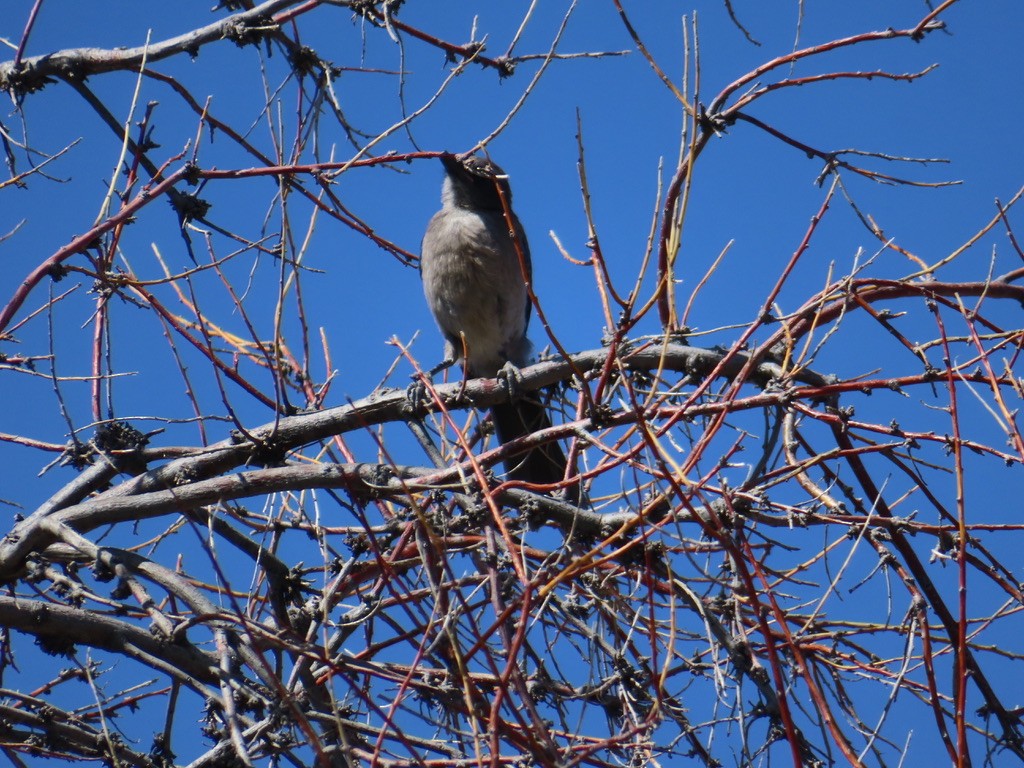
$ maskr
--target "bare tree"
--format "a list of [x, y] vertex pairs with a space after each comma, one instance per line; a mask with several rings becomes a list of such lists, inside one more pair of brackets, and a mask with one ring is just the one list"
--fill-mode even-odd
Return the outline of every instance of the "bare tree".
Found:
[[[5, 223], [0, 372], [11, 420], [28, 426], [0, 434], [5, 467], [47, 467], [40, 481], [6, 471], [3, 498], [33, 498], [0, 541], [2, 656], [0, 747], [15, 765], [32, 756], [124, 766], [317, 765], [441, 766], [782, 765], [1018, 764], [1024, 756], [1019, 701], [1021, 580], [1018, 502], [1024, 443], [1017, 421], [1023, 268], [1009, 199], [950, 253], [920, 256], [885, 231], [850, 188], [856, 178], [900, 188], [945, 184], [919, 175], [935, 161], [859, 149], [831, 149], [768, 118], [761, 107], [786, 94], [821, 112], [846, 81], [919, 81], [931, 68], [905, 72], [872, 63], [942, 36], [955, 1], [893, 3], [893, 22], [808, 45], [797, 41], [725, 85], [701, 75], [716, 53], [701, 47], [700, 25], [687, 16], [678, 43], [682, 67], [659, 56], [621, 0], [552, 12], [523, 4], [517, 23], [454, 42], [451, 16], [424, 2], [313, 0], [220, 3], [210, 24], [182, 18], [183, 34], [30, 55], [32, 41], [57, 20], [36, 0], [0, 77], [14, 105], [1, 126], [8, 173], [0, 188], [7, 211], [29, 203], [25, 224]], [[377, 216], [349, 180], [423, 174], [436, 184], [442, 147], [418, 144], [431, 119], [450, 125], [466, 106], [443, 98], [456, 78], [486, 75], [477, 92], [502, 106], [478, 150], [523, 120], [541, 82], [562, 67], [608, 66], [644, 60], [683, 119], [677, 160], [663, 177], [644, 252], [608, 257], [589, 179], [594, 169], [581, 118], [577, 162], [588, 235], [586, 258], [565, 257], [591, 278], [604, 345], [571, 352], [538, 300], [534, 333], [554, 351], [520, 373], [519, 389], [549, 396], [555, 426], [504, 445], [494, 445], [485, 407], [521, 395], [499, 380], [432, 381], [406, 341], [380, 369], [359, 363], [352, 332], [370, 321], [332, 306], [318, 287], [361, 259], [381, 270], [416, 265], [415, 244], [394, 217]], [[818, 210], [742, 323], [706, 330], [696, 308], [713, 282], [742, 282], [745, 269], [722, 254], [703, 275], [683, 274], [685, 213], [703, 189], [693, 170], [714, 139], [749, 129], [820, 166]], [[852, 210], [878, 245], [812, 289], [790, 287], [837, 205]], [[562, 484], [539, 488], [506, 478], [501, 462], [547, 441], [562, 441], [571, 466]], [[567, 48], [566, 28], [599, 7], [614, 13], [631, 50]], [[70, 230], [54, 202], [69, 194], [98, 212], [89, 228]], [[54, 221], [52, 252], [22, 254], [22, 228]], [[372, 386], [350, 398], [334, 388], [337, 369], [358, 368]], [[740, 6], [724, 1], [736, 39], [761, 56]], [[92, 153], [108, 164], [104, 186], [68, 170]], [[263, 79], [256, 111], [237, 81], [240, 61]], [[344, 255], [328, 267], [310, 256], [326, 228]], [[338, 28], [337, 60], [309, 40]], [[995, 235], [1008, 236], [1012, 268], [988, 251]], [[356, 77], [394, 81], [397, 98], [364, 86]], [[522, 40], [540, 29], [549, 45], [526, 53]], [[577, 506], [560, 492], [580, 481], [588, 491]], [[380, 295], [385, 315], [398, 313], [377, 285], [355, 289]], [[406, 207], [396, 185], [380, 207]], [[834, 65], [844, 51], [863, 57], [859, 66]], [[392, 70], [376, 66], [380, 49], [399, 62]], [[470, 27], [472, 11], [458, 7], [459, 29]]]

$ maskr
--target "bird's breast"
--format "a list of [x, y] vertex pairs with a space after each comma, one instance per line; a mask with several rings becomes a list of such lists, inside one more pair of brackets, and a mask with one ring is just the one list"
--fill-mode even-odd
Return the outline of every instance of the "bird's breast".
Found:
[[508, 360], [519, 366], [527, 363], [528, 344], [525, 340], [526, 326], [527, 293], [517, 253], [502, 215], [445, 208], [431, 219], [422, 247], [421, 269], [427, 302], [443, 332], [451, 339], [465, 339], [470, 369], [480, 375], [491, 375]]

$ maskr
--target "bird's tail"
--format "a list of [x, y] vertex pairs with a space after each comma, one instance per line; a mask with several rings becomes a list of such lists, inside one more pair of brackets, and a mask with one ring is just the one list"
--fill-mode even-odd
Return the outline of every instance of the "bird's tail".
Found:
[[[511, 478], [533, 484], [554, 484], [563, 480], [566, 468], [566, 458], [560, 446], [553, 441], [509, 457], [506, 461], [506, 468]], [[544, 406], [537, 400], [522, 398], [514, 402], [497, 404], [491, 410], [495, 430], [499, 441], [504, 444], [552, 425]], [[571, 501], [579, 496], [571, 491], [567, 495]]]

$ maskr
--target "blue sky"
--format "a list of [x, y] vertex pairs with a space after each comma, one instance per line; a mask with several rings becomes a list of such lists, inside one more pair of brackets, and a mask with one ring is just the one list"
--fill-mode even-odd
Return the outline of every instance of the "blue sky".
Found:
[[[769, 94], [748, 112], [806, 144], [823, 150], [852, 149], [949, 161], [925, 165], [863, 161], [869, 167], [922, 182], [963, 181], [947, 188], [884, 186], [845, 174], [850, 195], [900, 245], [930, 264], [962, 245], [1023, 185], [1024, 67], [1020, 53], [1024, 3], [960, 2], [943, 16], [949, 27], [919, 41], [877, 41], [799, 63], [793, 77], [832, 71], [935, 71], [912, 83], [875, 80], [832, 81]], [[661, 164], [666, 182], [677, 162], [683, 110], [635, 50], [629, 56], [555, 61], [490, 153], [511, 176], [517, 210], [531, 241], [537, 295], [559, 340], [569, 351], [597, 348], [605, 330], [591, 270], [563, 259], [547, 233], [554, 231], [572, 258], [588, 258], [577, 167], [577, 114], [581, 123], [596, 224], [608, 266], [623, 286], [630, 286], [646, 244]], [[742, 123], [712, 141], [696, 165], [678, 272], [682, 304], [723, 249], [732, 243], [724, 263], [694, 301], [689, 325], [707, 333], [698, 343], [728, 345], [759, 312], [766, 292], [797, 246], [826, 192], [814, 184], [822, 164]], [[322, 216], [310, 241], [303, 284], [316, 379], [328, 375], [319, 354], [319, 327], [330, 343], [334, 381], [327, 406], [366, 396], [383, 380], [397, 354], [390, 337], [409, 342], [424, 368], [440, 360], [443, 345], [424, 304], [417, 272], [334, 221]], [[798, 32], [797, 3], [732, 2], [737, 15], [761, 46], [747, 43], [718, 0], [685, 3], [654, 1], [624, 3], [640, 36], [669, 76], [681, 79], [683, 15], [697, 11], [701, 55], [701, 102], [707, 105], [726, 84], [776, 55], [860, 32], [913, 26], [928, 10], [924, 2], [805, 3]], [[0, 304], [35, 265], [92, 224], [121, 147], [68, 86], [55, 84], [26, 98], [24, 123], [32, 147], [49, 154], [80, 141], [49, 169], [55, 179], [33, 178], [27, 189], [0, 189], [0, 236], [25, 223], [1, 244]], [[399, 50], [385, 34], [363, 32], [343, 9], [324, 9], [299, 22], [302, 41], [345, 70], [335, 86], [350, 123], [372, 135], [401, 118], [398, 89]], [[25, 54], [36, 55], [62, 47], [137, 45], [177, 34], [212, 20], [209, 0], [106, 2], [47, 0]], [[433, 109], [379, 145], [378, 151], [464, 151], [491, 132], [517, 100], [538, 63], [524, 62], [514, 77], [500, 83], [493, 72], [472, 67], [452, 83]], [[126, 303], [113, 308], [114, 370], [127, 374], [113, 388], [116, 416], [175, 418], [191, 415], [180, 374], [152, 317]], [[333, 190], [355, 214], [402, 248], [416, 253], [426, 222], [439, 205], [441, 165], [424, 158], [396, 169], [356, 169], [339, 178]], [[271, 147], [256, 51], [226, 43], [155, 65], [200, 95], [212, 94], [211, 110], [243, 127], [262, 150]], [[833, 274], [843, 274], [880, 247], [840, 196], [778, 301], [782, 311], [792, 311]], [[504, 51], [528, 4], [444, 1], [405, 3], [400, 19], [453, 42], [468, 41], [474, 21], [492, 56]], [[47, 379], [0, 369], [0, 392], [8, 404], [0, 430], [58, 444], [69, 438]], [[210, 221], [253, 238], [277, 230], [270, 180], [207, 183], [201, 195], [212, 203]], [[159, 277], [155, 248], [174, 270], [190, 266], [172, 212], [163, 202], [149, 207], [125, 233], [121, 253], [141, 277]], [[0, 498], [30, 511], [74, 475], [67, 467], [35, 476], [54, 456], [0, 441]], [[54, 345], [63, 377], [88, 375], [93, 298], [87, 281], [53, 313]], [[559, 52], [628, 50], [632, 45], [611, 3], [583, 0], [568, 26]], [[140, 102], [155, 101], [157, 158], [172, 157], [197, 136], [197, 121], [164, 85], [147, 81]], [[264, 339], [273, 329], [276, 270], [248, 253], [227, 267]], [[912, 358], [872, 336], [868, 348], [854, 344], [822, 355], [820, 371], [850, 377], [875, 371], [915, 372]], [[424, 105], [450, 71], [436, 49], [405, 39], [405, 112]], [[1000, 229], [942, 274], [948, 279], [982, 279], [1020, 266]], [[568, 3], [541, 2], [515, 53], [545, 53]], [[249, 168], [254, 163], [222, 137], [203, 135], [197, 156], [200, 167]], [[119, 72], [88, 81], [120, 120], [126, 116], [135, 78]], [[1001, 503], [1000, 489], [1021, 489], [1020, 474], [981, 464], [975, 504]], [[6, 354], [49, 354], [49, 330], [45, 312], [17, 331], [18, 345], [0, 347]], [[68, 382], [60, 388], [72, 424], [85, 429], [91, 422], [87, 382]], [[213, 281], [198, 286], [210, 316], [239, 333], [243, 327]], [[323, 121], [319, 159], [348, 157], [352, 150], [337, 123]], [[8, 0], [0, 37], [16, 45], [32, 1]], [[229, 389], [230, 404], [249, 427], [266, 422], [272, 414], [237, 390]], [[904, 400], [855, 398], [858, 414], [886, 421], [889, 410], [903, 417]], [[897, 278], [915, 270], [913, 264], [889, 250], [877, 257], [870, 274]], [[195, 444], [196, 426], [135, 421], [141, 430], [167, 426], [161, 444]], [[264, 59], [270, 89], [282, 83], [282, 60]], [[203, 386], [205, 414], [223, 413], [217, 390]], [[1019, 306], [992, 310], [1007, 327], [1020, 326]], [[294, 206], [295, 239], [305, 238], [308, 210]], [[401, 362], [386, 383], [405, 387], [410, 368]], [[45, 287], [33, 294], [18, 318], [46, 303]], [[7, 108], [0, 121], [18, 136], [23, 122]], [[223, 439], [231, 425], [212, 421], [209, 439]], [[201, 360], [189, 356], [189, 369], [200, 381], [207, 372]], [[907, 334], [935, 335], [927, 317]], [[531, 335], [539, 348], [547, 343], [536, 320]], [[295, 121], [281, 104], [285, 136]], [[370, 439], [352, 441], [372, 459]], [[658, 333], [653, 315], [638, 331]], [[55, 294], [72, 286], [68, 280], [52, 285]]]
[[[931, 262], [956, 248], [994, 214], [994, 198], [1009, 199], [1018, 188], [1024, 160], [1017, 134], [1021, 78], [1014, 51], [1023, 10], [1016, 5], [956, 5], [948, 15], [949, 31], [933, 33], [922, 42], [884, 41], [842, 50], [797, 66], [794, 77], [835, 70], [913, 72], [938, 63], [934, 72], [914, 83], [864, 80], [831, 82], [771, 94], [751, 107], [751, 114], [799, 140], [824, 150], [847, 148], [950, 161], [926, 166], [864, 161], [870, 167], [924, 182], [963, 180], [960, 186], [932, 189], [882, 186], [847, 174], [843, 179], [858, 205], [903, 247]], [[631, 284], [647, 239], [661, 162], [666, 182], [678, 156], [681, 109], [636, 51], [625, 57], [555, 62], [510, 126], [489, 149], [511, 175], [517, 208], [532, 245], [537, 293], [556, 334], [567, 349], [595, 348], [604, 328], [590, 270], [564, 261], [547, 233], [554, 232], [574, 259], [588, 257], [577, 169], [576, 120], [580, 114], [596, 225], [610, 269], [625, 286]], [[814, 184], [822, 164], [744, 124], [713, 140], [696, 165], [678, 272], [684, 299], [727, 244], [732, 244], [722, 267], [695, 299], [689, 325], [704, 331], [750, 321], [760, 309], [766, 289], [796, 247], [825, 193]], [[305, 281], [308, 312], [330, 341], [334, 368], [333, 403], [364, 396], [380, 381], [395, 353], [387, 339], [416, 340], [413, 350], [425, 366], [440, 358], [441, 342], [422, 300], [417, 273], [326, 217], [316, 228], [305, 264], [323, 272]], [[55, 85], [25, 100], [26, 123], [33, 146], [50, 153], [81, 139], [51, 170], [63, 183], [36, 180], [29, 189], [5, 191], [4, 232], [24, 218], [20, 231], [3, 245], [11, 288], [35, 264], [91, 224], [120, 148], [110, 133], [66, 86]], [[856, 32], [913, 25], [925, 11], [922, 3], [869, 2], [805, 8], [797, 42], [795, 5], [735, 7], [760, 48], [746, 42], [717, 1], [698, 5], [703, 104], [727, 83], [774, 56]], [[386, 35], [361, 35], [360, 25], [339, 11], [302, 27], [302, 41], [341, 66], [357, 64], [384, 72], [345, 71], [335, 85], [349, 121], [371, 134], [398, 121], [397, 87], [398, 51]], [[44, 4], [26, 54], [72, 45], [115, 46], [164, 38], [211, 19], [205, 2], [181, 2], [172, 14], [160, 3], [109, 3], [101, 24], [92, 6], [53, 0]], [[415, 253], [425, 224], [439, 204], [440, 164], [425, 160], [394, 170], [363, 169], [341, 177], [334, 190], [357, 215], [401, 247]], [[451, 84], [434, 109], [413, 124], [410, 132], [420, 149], [464, 151], [495, 128], [537, 66], [527, 62], [513, 79], [497, 83], [493, 72], [471, 68]], [[212, 97], [213, 113], [237, 119], [258, 146], [269, 147], [268, 128], [259, 116], [264, 97], [253, 48], [207, 47], [194, 62], [180, 56], [155, 68]], [[181, 379], [137, 311], [125, 305], [114, 309], [115, 370], [132, 373], [114, 387], [119, 416], [183, 408]], [[874, 253], [878, 246], [847, 205], [838, 199], [778, 303], [790, 311], [835, 270], [846, 271], [859, 251]], [[400, 18], [453, 41], [469, 40], [474, 17], [491, 55], [503, 52], [524, 8], [518, 4], [409, 3]], [[158, 277], [151, 249], [157, 247], [172, 269], [187, 265], [172, 213], [158, 204], [124, 233], [123, 253], [142, 276]], [[268, 209], [268, 180], [212, 183], [203, 188], [214, 223], [256, 238]], [[628, 7], [632, 22], [661, 66], [678, 80], [682, 62], [682, 5], [653, 2]], [[567, 27], [560, 51], [627, 50], [631, 42], [610, 3], [584, 3]], [[45, 406], [13, 413], [5, 430], [63, 443], [68, 429], [55, 415], [49, 385], [24, 376], [5, 377], [11, 396]], [[167, 158], [183, 150], [196, 136], [196, 120], [164, 86], [147, 82], [141, 101], [157, 100], [154, 137]], [[56, 318], [64, 376], [88, 374], [88, 343], [77, 329], [91, 314], [92, 300], [83, 289]], [[430, 97], [449, 71], [435, 49], [407, 41], [406, 110], [415, 110]], [[545, 52], [565, 10], [563, 3], [542, 3], [525, 31], [516, 53]], [[126, 114], [135, 79], [120, 73], [88, 81], [118, 115]], [[253, 163], [216, 136], [204, 136], [198, 156], [200, 165], [245, 168]], [[47, 325], [40, 317], [18, 333], [20, 352], [46, 354]], [[79, 383], [63, 392], [75, 426], [89, 424], [87, 384]], [[879, 257], [871, 274], [898, 278], [913, 267], [891, 251]], [[320, 158], [351, 151], [337, 125], [322, 131]], [[39, 455], [15, 447], [9, 459], [20, 475], [38, 470]], [[9, 489], [2, 496], [31, 508], [42, 491], [30, 483]], [[15, 43], [30, 4], [25, 2], [0, 34]], [[981, 249], [948, 271], [977, 279]], [[243, 397], [232, 402], [250, 423], [268, 415]], [[261, 316], [257, 292], [250, 301], [263, 336], [269, 335], [272, 305]], [[399, 130], [379, 150], [411, 151], [408, 135]], [[271, 88], [282, 81], [279, 56], [266, 62]], [[536, 321], [531, 333], [539, 348], [547, 343]], [[407, 370], [400, 368], [389, 383], [403, 387]], [[326, 376], [322, 361], [313, 360], [314, 376]], [[707, 341], [729, 344], [731, 331]], [[236, 261], [240, 278], [252, 266]]]

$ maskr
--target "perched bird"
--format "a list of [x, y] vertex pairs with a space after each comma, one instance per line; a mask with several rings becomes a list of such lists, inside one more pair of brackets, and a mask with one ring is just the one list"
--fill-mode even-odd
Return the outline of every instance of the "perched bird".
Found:
[[[510, 217], [516, 234], [513, 242], [501, 197], [511, 210], [511, 188], [502, 169], [489, 160], [475, 155], [461, 159], [447, 153], [440, 158], [447, 172], [442, 189], [442, 208], [431, 218], [422, 242], [420, 267], [426, 301], [445, 339], [445, 363], [450, 365], [461, 358], [468, 377], [495, 377], [508, 363], [517, 368], [529, 364], [533, 348], [526, 334], [532, 308], [523, 275], [531, 276], [530, 252], [524, 231], [514, 212]], [[526, 397], [493, 406], [491, 412], [497, 437], [503, 444], [552, 425], [541, 402]], [[549, 443], [509, 458], [505, 464], [511, 478], [535, 484], [551, 484], [563, 480], [567, 459], [557, 444]]]

